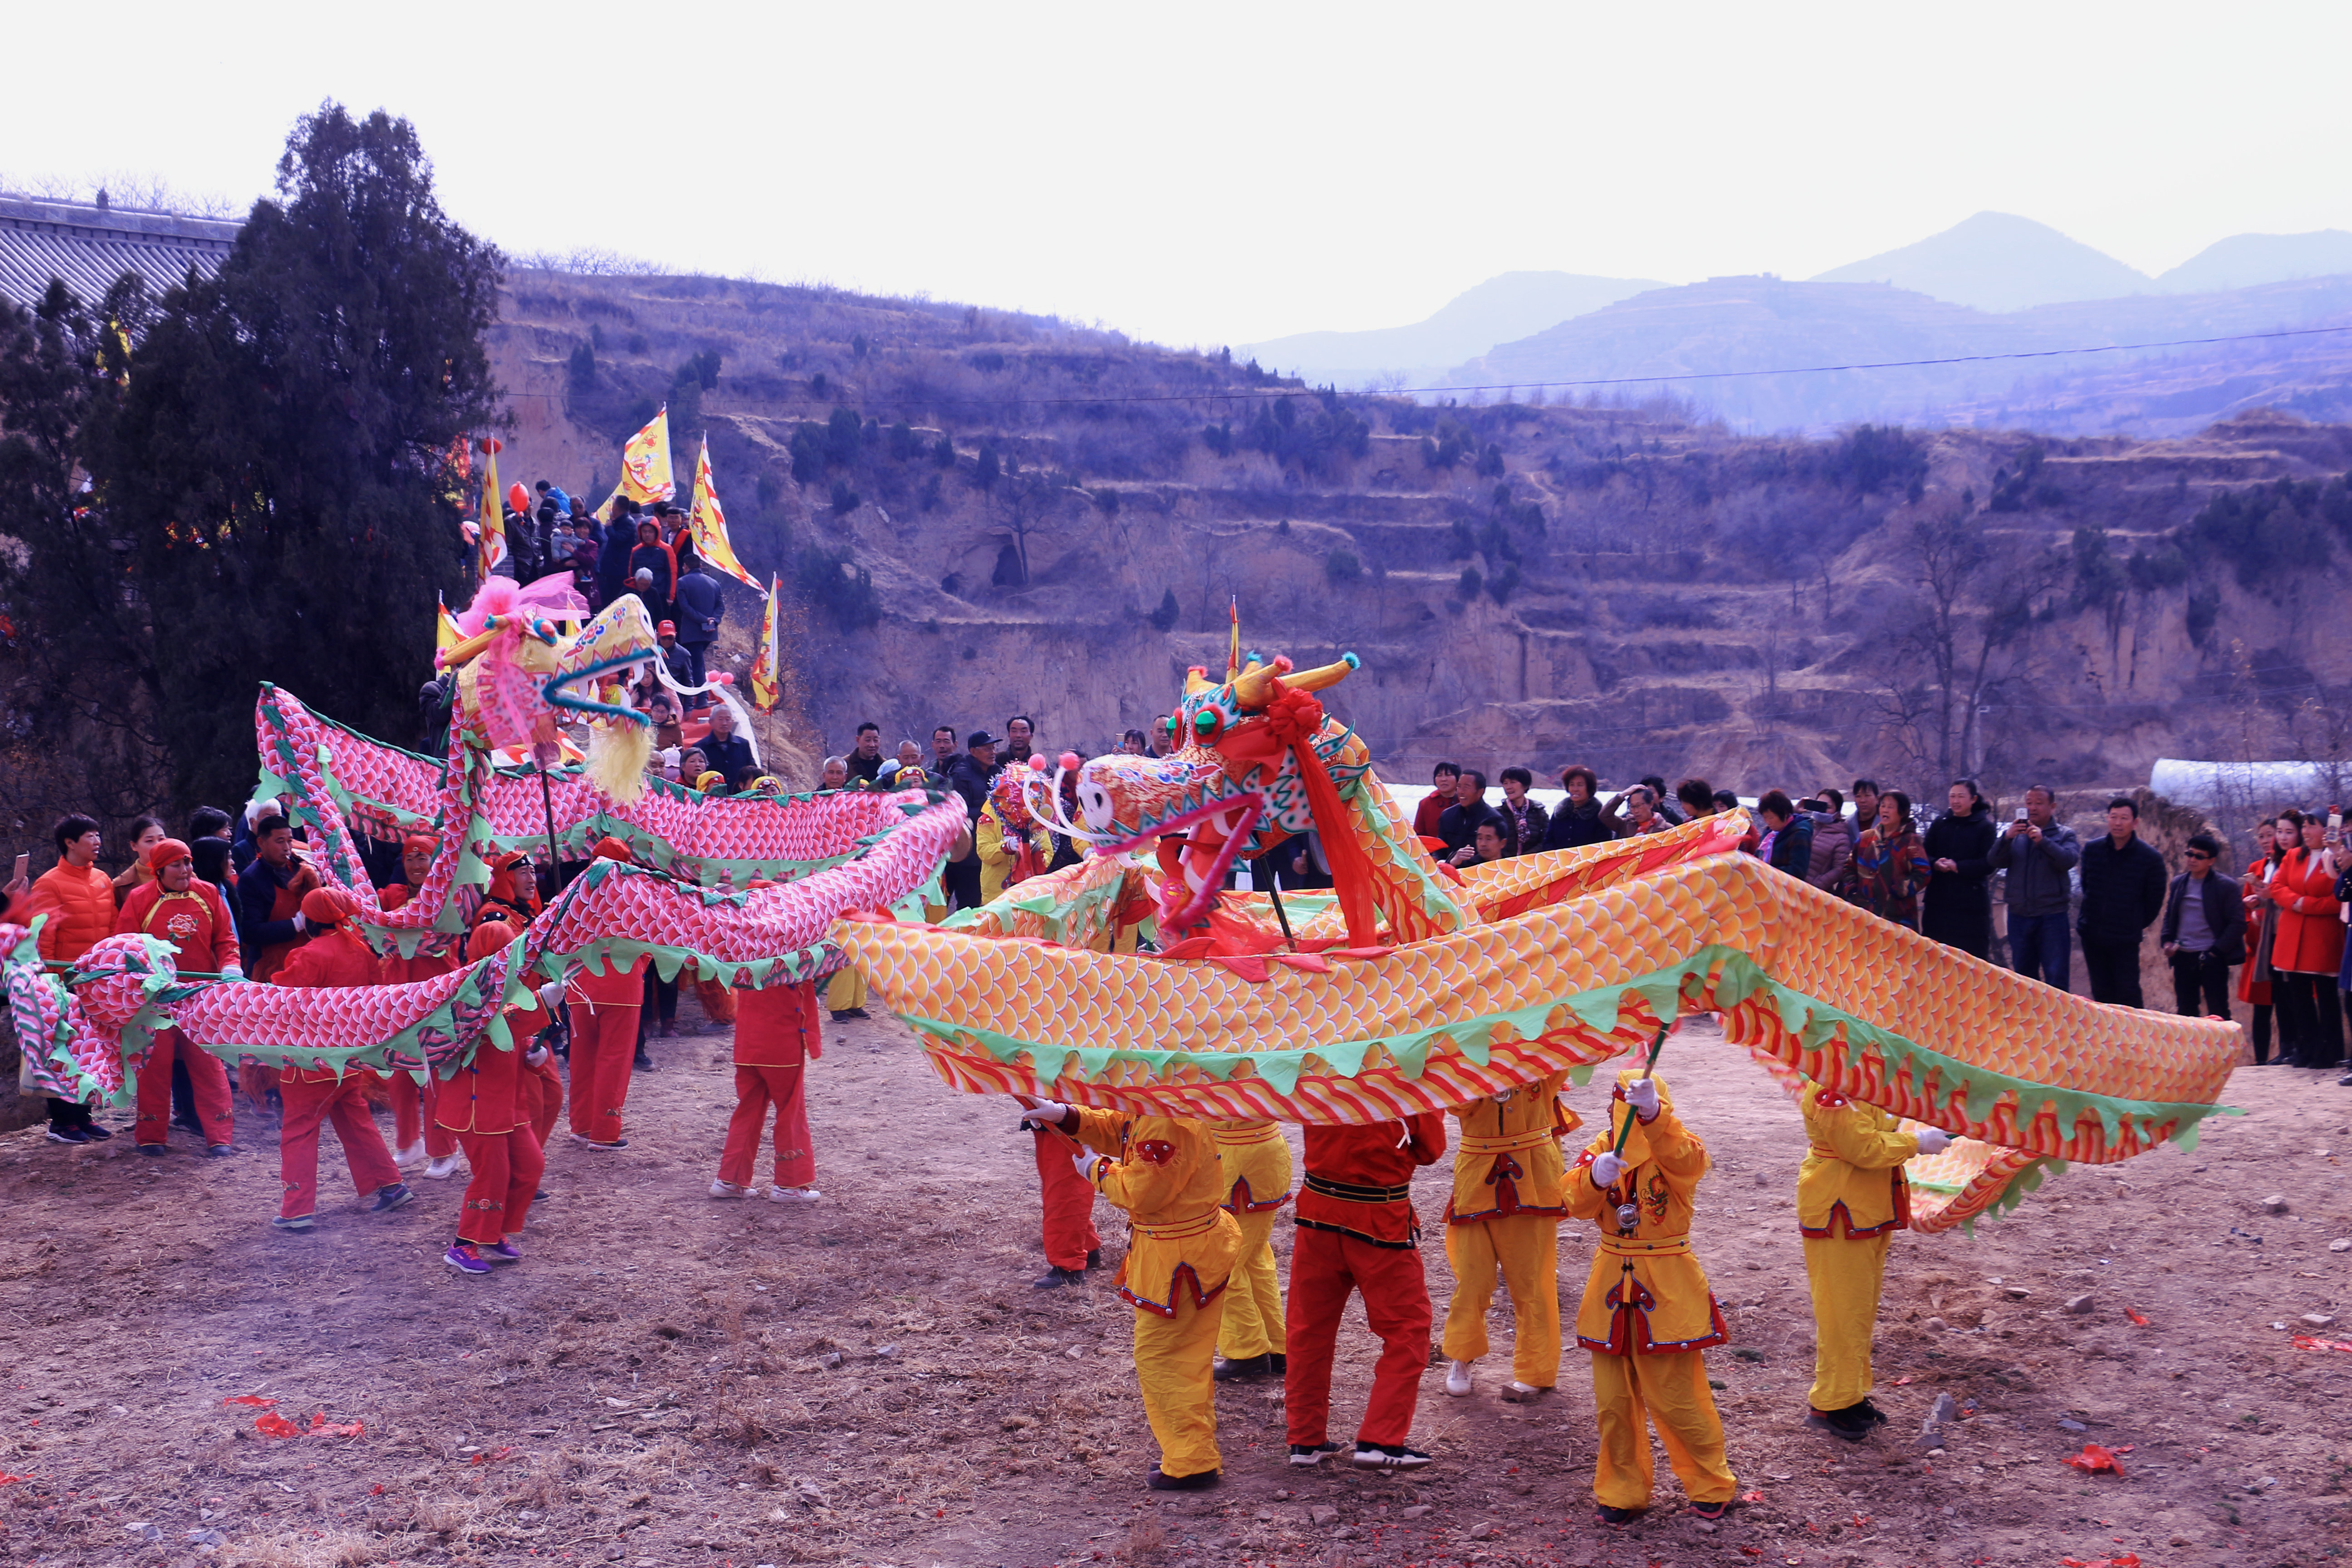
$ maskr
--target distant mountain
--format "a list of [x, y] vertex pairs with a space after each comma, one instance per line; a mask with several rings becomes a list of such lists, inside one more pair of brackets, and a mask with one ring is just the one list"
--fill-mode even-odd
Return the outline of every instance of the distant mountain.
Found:
[[1811, 280], [1819, 283], [1883, 283], [1985, 311], [2008, 312], [2050, 303], [2109, 299], [2150, 290], [2155, 283], [2146, 275], [2044, 225], [2011, 215], [1983, 211], [1926, 240], [1827, 271]]
[[2296, 279], [2352, 273], [2352, 233], [2333, 229], [2287, 236], [2244, 234], [2222, 239], [2155, 279], [2157, 288], [2171, 292], [2212, 292]]
[[[1864, 420], [2034, 429], [2054, 434], [2174, 434], [2263, 405], [2329, 420], [2352, 412], [2352, 331], [2164, 350], [2017, 359], [1969, 358], [2260, 333], [2289, 327], [2352, 325], [2352, 276], [2333, 276], [2194, 296], [2150, 293], [1992, 314], [1885, 284], [1730, 278], [1646, 292], [1497, 348], [1446, 374], [1446, 383], [1465, 387], [1499, 383], [1588, 383], [1590, 391], [1634, 400], [1654, 392], [1689, 400], [1745, 431], [1822, 430]], [[1889, 364], [1889, 369], [1829, 370], [1817, 366]]]
[[1652, 280], [1613, 279], [1550, 271], [1517, 271], [1496, 276], [1463, 293], [1423, 321], [1408, 326], [1355, 331], [1312, 331], [1238, 346], [1236, 353], [1285, 374], [1297, 374], [1312, 384], [1358, 387], [1380, 378], [1403, 376], [1407, 384], [1435, 378], [1435, 373], [1550, 326], [1663, 285]]

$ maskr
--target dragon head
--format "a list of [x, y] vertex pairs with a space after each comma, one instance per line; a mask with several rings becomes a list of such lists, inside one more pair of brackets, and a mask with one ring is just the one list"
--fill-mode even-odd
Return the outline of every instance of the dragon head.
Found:
[[[1078, 821], [1066, 826], [1115, 853], [1157, 839], [1163, 872], [1163, 915], [1178, 928], [1202, 918], [1234, 858], [1255, 856], [1317, 825], [1297, 746], [1310, 746], [1335, 786], [1346, 787], [1370, 768], [1370, 752], [1348, 727], [1328, 718], [1311, 693], [1334, 686], [1360, 665], [1351, 653], [1336, 663], [1296, 672], [1286, 657], [1264, 662], [1253, 655], [1221, 683], [1210, 680], [1205, 668], [1193, 668], [1163, 741], [1173, 749], [1160, 758], [1115, 754], [1083, 762], [1066, 754], [1062, 766], [1075, 771]], [[1048, 820], [1057, 816], [1049, 798], [1032, 805]], [[1029, 789], [1041, 794], [1050, 788], [1042, 772]]]

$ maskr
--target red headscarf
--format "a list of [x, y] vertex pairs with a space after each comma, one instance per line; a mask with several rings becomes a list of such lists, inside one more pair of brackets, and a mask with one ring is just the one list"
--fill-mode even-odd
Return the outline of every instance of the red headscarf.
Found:
[[167, 837], [152, 847], [145, 857], [149, 870], [158, 873], [166, 867], [179, 860], [192, 858], [192, 850], [187, 844], [175, 838]]

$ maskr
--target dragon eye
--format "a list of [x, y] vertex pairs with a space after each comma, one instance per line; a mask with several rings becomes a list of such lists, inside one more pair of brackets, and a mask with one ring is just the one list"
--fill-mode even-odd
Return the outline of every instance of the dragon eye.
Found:
[[1223, 715], [1213, 709], [1203, 709], [1193, 716], [1192, 726], [1197, 736], [1203, 740], [1209, 740], [1216, 736], [1223, 727]]

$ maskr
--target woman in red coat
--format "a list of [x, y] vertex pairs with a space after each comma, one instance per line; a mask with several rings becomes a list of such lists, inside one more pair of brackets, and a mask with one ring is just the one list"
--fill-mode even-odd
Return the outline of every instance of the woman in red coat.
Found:
[[2242, 885], [2248, 915], [2247, 961], [2241, 968], [2236, 997], [2252, 1007], [2252, 1047], [2255, 1065], [2266, 1065], [2270, 1058], [2273, 1006], [2271, 964], [2271, 946], [2275, 928], [2276, 907], [2269, 899], [2269, 885], [2290, 846], [2277, 820], [2266, 818], [2254, 825], [2259, 855], [2247, 869]]
[[2269, 895], [2277, 910], [2271, 953], [2274, 1003], [2277, 1009], [2282, 1058], [2293, 1066], [2333, 1069], [2343, 1054], [2342, 1015], [2336, 984], [2345, 941], [2340, 901], [2334, 896], [2338, 869], [2332, 838], [2339, 837], [2321, 815], [2287, 811], [2279, 817], [2282, 828], [2292, 820], [2300, 840], [2285, 856], [2269, 886]]

